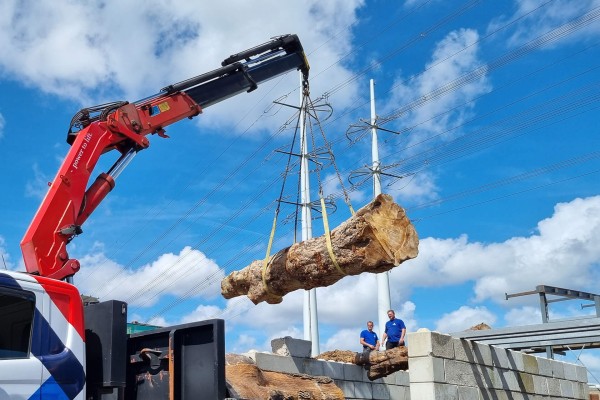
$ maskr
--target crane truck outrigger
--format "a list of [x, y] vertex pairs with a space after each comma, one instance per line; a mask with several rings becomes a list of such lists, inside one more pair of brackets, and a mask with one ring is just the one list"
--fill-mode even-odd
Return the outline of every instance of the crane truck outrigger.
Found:
[[[21, 243], [27, 273], [0, 271], [0, 398], [23, 399], [223, 399], [226, 395], [224, 357], [224, 324], [222, 320], [213, 320], [158, 329], [147, 333], [126, 335], [126, 304], [117, 300], [84, 305], [79, 292], [70, 279], [80, 268], [79, 260], [70, 258], [65, 246], [82, 231], [82, 225], [115, 185], [115, 179], [138, 152], [149, 147], [148, 134], [156, 134], [165, 138], [165, 127], [183, 119], [196, 117], [205, 108], [235, 95], [256, 89], [258, 84], [292, 70], [300, 70], [307, 82], [309, 66], [297, 35], [285, 35], [227, 58], [218, 69], [163, 88], [158, 94], [133, 103], [117, 102], [81, 110], [73, 117], [67, 138], [71, 147]], [[113, 149], [122, 154], [108, 172], [100, 174], [88, 188], [90, 177], [100, 157]]]

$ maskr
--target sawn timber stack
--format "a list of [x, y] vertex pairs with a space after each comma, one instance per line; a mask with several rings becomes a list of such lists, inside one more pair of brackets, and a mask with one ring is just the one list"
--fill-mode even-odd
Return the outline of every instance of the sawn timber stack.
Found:
[[331, 285], [347, 275], [357, 275], [364, 272], [380, 273], [387, 271], [405, 261], [418, 255], [418, 236], [403, 208], [396, 204], [389, 195], [381, 194], [338, 227], [331, 232], [332, 251], [340, 269], [336, 267], [327, 249], [326, 237], [322, 236], [297, 243], [276, 253], [270, 257], [263, 279], [264, 260], [256, 260], [242, 270], [233, 272], [221, 281], [221, 292], [226, 299], [246, 295], [255, 304], [265, 301], [271, 304], [281, 303], [284, 295], [298, 289], [309, 289]]

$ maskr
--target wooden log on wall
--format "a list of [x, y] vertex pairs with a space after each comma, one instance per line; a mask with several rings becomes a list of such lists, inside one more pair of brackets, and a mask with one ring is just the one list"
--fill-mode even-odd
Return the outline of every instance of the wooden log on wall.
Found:
[[221, 281], [221, 292], [226, 299], [246, 295], [255, 304], [265, 301], [271, 304], [281, 303], [284, 295], [298, 289], [309, 289], [329, 286], [348, 275], [357, 275], [364, 272], [379, 273], [387, 271], [405, 261], [418, 255], [418, 236], [404, 209], [397, 205], [389, 195], [382, 194], [358, 211], [353, 216], [331, 232], [332, 251], [340, 269], [336, 267], [329, 254], [325, 236], [321, 236], [297, 243], [272, 255], [265, 271], [263, 284], [263, 270], [264, 260], [256, 260], [242, 270], [233, 272]]
[[408, 370], [408, 349], [404, 346], [400, 346], [389, 350], [379, 351], [375, 351], [360, 353], [344, 350], [336, 350], [323, 353], [315, 358], [330, 361], [350, 363], [362, 366], [367, 366], [368, 370], [367, 377], [372, 381], [389, 375], [400, 370]]

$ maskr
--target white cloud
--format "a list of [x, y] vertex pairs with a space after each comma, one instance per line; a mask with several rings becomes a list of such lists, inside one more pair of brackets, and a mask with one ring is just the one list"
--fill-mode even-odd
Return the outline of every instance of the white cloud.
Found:
[[[594, 291], [590, 283], [597, 279], [597, 267], [600, 262], [600, 249], [596, 244], [600, 239], [600, 195], [555, 205], [554, 215], [538, 223], [537, 232], [528, 237], [515, 237], [500, 243], [485, 244], [477, 242], [471, 243], [466, 236], [450, 239], [423, 238], [420, 243], [419, 256], [392, 270], [389, 281], [401, 291], [408, 291], [414, 286], [435, 287], [474, 282], [473, 302], [482, 302], [490, 300], [507, 307], [504, 294], [532, 290], [540, 284]], [[511, 304], [531, 303], [538, 300], [523, 297], [513, 299]]]
[[400, 308], [395, 310], [396, 317], [403, 320], [407, 328], [407, 331], [416, 331], [418, 328], [418, 323], [414, 316], [416, 309], [416, 305], [411, 301], [407, 301], [402, 304]]
[[[504, 16], [493, 21], [488, 28], [488, 31], [494, 31], [508, 22], [514, 19], [521, 17], [506, 43], [514, 47], [522, 45], [571, 21], [590, 11], [599, 5], [598, 0], [583, 0], [575, 2], [567, 0], [559, 0], [543, 3], [539, 1], [531, 0], [516, 0], [516, 12], [508, 17]], [[597, 24], [591, 24], [567, 36], [560, 41], [576, 41], [600, 35], [600, 29]]]
[[383, 191], [390, 194], [400, 203], [409, 202], [413, 204], [416, 202], [429, 201], [439, 198], [437, 194], [439, 189], [434, 175], [429, 171], [424, 170], [412, 175], [406, 176], [401, 179], [395, 179], [387, 185], [387, 189]]
[[361, 346], [359, 340], [360, 332], [366, 327], [361, 327], [360, 330], [354, 329], [342, 329], [338, 331], [327, 339], [321, 348], [321, 352], [336, 350], [348, 350], [361, 351]]
[[[484, 63], [479, 57], [478, 32], [468, 29], [461, 29], [450, 33], [435, 46], [430, 61], [425, 64], [422, 73], [410, 77], [400, 76], [396, 79], [391, 98], [380, 115], [385, 115], [384, 119], [395, 119], [401, 116], [402, 128], [410, 127], [410, 130], [402, 135], [408, 139], [400, 146], [403, 159], [402, 164], [387, 172], [400, 176], [427, 166], [424, 165], [409, 166], [417, 144], [428, 140], [432, 148], [438, 143], [451, 140], [461, 133], [453, 127], [459, 126], [472, 115], [475, 104], [472, 100], [492, 89]], [[420, 172], [415, 175], [409, 175], [393, 183], [390, 190], [399, 194], [395, 195], [401, 199], [428, 200], [437, 198], [438, 189], [435, 174], [431, 172]], [[393, 152], [381, 156], [382, 163], [389, 164], [399, 153]], [[388, 129], [395, 129], [391, 123]]]
[[435, 330], [442, 333], [450, 333], [463, 331], [480, 323], [484, 323], [493, 327], [496, 321], [496, 316], [485, 307], [477, 307], [461, 306], [459, 309], [445, 314], [437, 321]]
[[32, 165], [34, 176], [33, 180], [29, 180], [26, 184], [25, 189], [25, 196], [36, 198], [40, 200], [44, 198], [48, 191], [49, 187], [48, 183], [52, 181], [52, 177], [42, 171], [37, 163]]
[[[554, 214], [538, 224], [538, 233], [493, 244], [470, 243], [467, 236], [451, 239], [424, 238], [421, 242], [419, 256], [391, 270], [390, 280], [392, 307], [406, 323], [409, 333], [421, 326], [415, 317], [419, 305], [409, 300], [413, 289], [417, 287], [445, 287], [473, 282], [472, 301], [477, 302], [493, 301], [507, 308], [515, 305], [520, 308], [509, 309], [504, 317], [505, 323], [510, 326], [521, 325], [539, 320], [538, 299], [525, 296], [506, 303], [504, 293], [531, 290], [544, 278], [544, 284], [594, 291], [588, 287], [600, 258], [600, 251], [595, 244], [600, 240], [600, 195], [557, 205]], [[100, 297], [121, 298], [134, 297], [132, 304], [139, 308], [155, 304], [164, 294], [184, 298], [201, 295], [206, 298], [216, 295], [223, 272], [199, 251], [184, 248], [179, 254], [166, 254], [135, 272], [129, 271], [105, 258], [100, 250], [82, 260], [88, 270], [104, 277], [116, 277], [107, 282], [89, 277], [81, 280], [82, 293], [99, 293]], [[228, 345], [228, 351], [247, 352], [246, 344], [263, 351], [270, 350], [270, 339], [287, 336], [302, 338], [302, 315], [304, 291], [300, 290], [286, 295], [282, 303], [275, 305], [263, 303], [255, 306], [245, 297], [228, 300], [224, 309], [214, 304], [201, 305], [176, 321], [167, 321], [159, 316], [150, 322], [162, 325], [223, 317], [227, 322], [228, 337], [238, 338]], [[357, 337], [368, 319], [378, 324], [377, 309], [376, 277], [371, 273], [342, 279], [332, 286], [317, 289], [321, 351], [357, 348]], [[435, 329], [441, 332], [457, 332], [483, 322], [493, 327], [497, 322], [497, 316], [485, 305], [469, 305], [445, 314], [437, 321]], [[200, 293], [196, 290], [197, 282], [212, 282], [212, 287]], [[574, 314], [569, 310], [551, 314], [552, 319]], [[134, 319], [145, 320], [134, 315]]]
[[[600, 258], [600, 251], [595, 244], [600, 240], [600, 195], [557, 205], [554, 215], [538, 223], [538, 233], [527, 237], [516, 237], [500, 243], [470, 243], [467, 236], [451, 239], [425, 238], [421, 240], [419, 256], [391, 270], [390, 280], [392, 307], [405, 322], [409, 331], [415, 331], [420, 325], [415, 316], [418, 305], [409, 300], [414, 288], [445, 287], [473, 282], [472, 301], [479, 303], [491, 300], [506, 308], [513, 306], [522, 307], [506, 313], [505, 324], [513, 326], [539, 320], [538, 299], [525, 296], [506, 302], [505, 293], [533, 290], [543, 276], [544, 284], [594, 291], [588, 287]], [[376, 276], [370, 273], [357, 276], [347, 277], [326, 288], [317, 288], [319, 323], [321, 327], [335, 326], [337, 331], [321, 337], [323, 349], [355, 349], [357, 336], [367, 320], [373, 320], [378, 326], [377, 307]], [[225, 318], [232, 330], [241, 332], [254, 331], [269, 332], [270, 337], [282, 337], [294, 332], [303, 337], [297, 330], [302, 324], [302, 314], [304, 291], [299, 290], [286, 295], [282, 303], [277, 305], [260, 304], [256, 306], [243, 297], [228, 301], [226, 309], [199, 307], [189, 319], [200, 317], [213, 318]], [[482, 322], [492, 326], [497, 322], [497, 316], [484, 305], [478, 306], [464, 306], [441, 317], [435, 328], [442, 332], [460, 331]], [[567, 310], [551, 314], [551, 319], [573, 314]], [[258, 345], [267, 346], [268, 341]], [[573, 230], [565, 226], [572, 225]]]
[[[91, 275], [84, 279], [77, 279], [76, 282], [82, 293], [91, 294], [103, 300], [117, 298], [129, 303], [130, 307], [149, 307], [157, 304], [162, 297], [168, 295], [180, 298], [193, 298], [200, 297], [208, 299], [216, 297], [219, 293], [220, 287], [218, 283], [224, 276], [223, 272], [213, 260], [209, 259], [200, 251], [186, 247], [177, 254], [170, 253], [164, 254], [151, 263], [142, 266], [134, 270], [127, 269], [111, 260], [106, 258], [103, 253], [99, 252], [85, 256], [80, 259], [81, 264], [85, 266]], [[197, 315], [207, 315], [215, 309], [200, 307], [193, 312]], [[91, 276], [99, 276], [104, 278], [92, 279]]]
[[327, 175], [322, 179], [323, 193], [326, 197], [331, 195], [335, 197], [338, 207], [345, 207], [344, 189], [352, 205], [365, 203], [367, 195], [365, 191], [357, 190], [352, 190], [353, 188], [346, 182], [341, 182], [336, 173], [332, 173]]
[[[310, 60], [314, 78], [311, 83], [313, 93], [319, 93], [335, 82], [344, 82], [352, 74], [336, 61], [351, 49], [351, 26], [356, 20], [355, 11], [363, 5], [363, 0], [323, 2], [288, 1], [284, 7], [275, 0], [248, 3], [243, 1], [198, 3], [181, 0], [169, 1], [153, 0], [141, 7], [134, 1], [117, 1], [74, 3], [67, 0], [28, 2], [9, 0], [0, 4], [0, 73], [52, 94], [90, 104], [119, 99], [136, 100], [157, 92], [165, 86], [217, 68], [223, 59], [236, 52], [258, 45], [277, 35], [288, 33], [298, 33], [307, 53], [316, 53]], [[244, 127], [255, 120], [273, 99], [298, 87], [298, 77], [289, 73], [275, 89], [274, 83], [252, 93], [228, 100], [204, 115], [200, 123], [224, 127], [233, 127], [246, 115]], [[356, 94], [356, 87], [349, 85], [336, 95], [337, 107], [349, 106]], [[261, 119], [253, 128], [276, 126], [281, 122]], [[289, 100], [295, 103], [298, 99], [297, 91]]]
[[[404, 77], [397, 78], [392, 97], [385, 110], [386, 115], [402, 106], [405, 112], [402, 119], [403, 126], [416, 127], [410, 131], [410, 143], [414, 143], [435, 134], [445, 133], [438, 138], [446, 141], [453, 136], [445, 131], [459, 124], [472, 114], [473, 104], [468, 101], [491, 90], [489, 81], [484, 70], [476, 74], [469, 74], [484, 64], [479, 57], [479, 47], [476, 43], [480, 38], [475, 30], [463, 29], [450, 32], [444, 39], [437, 43], [430, 60], [424, 67], [423, 72], [408, 79]], [[455, 81], [468, 74], [467, 78], [455, 85]]]
[[526, 306], [514, 308], [508, 311], [504, 317], [507, 326], [514, 326], [533, 325], [542, 323], [541, 314], [540, 309], [532, 306]]
[[[230, 352], [239, 354], [247, 352], [250, 350], [259, 350], [257, 343], [256, 336], [244, 333], [238, 335], [234, 345], [231, 349]], [[227, 330], [227, 325], [226, 328]]]
[[[589, 373], [588, 376], [588, 383], [593, 384], [600, 385], [600, 356], [596, 353], [598, 352], [592, 353], [589, 351], [582, 351], [579, 357], [579, 362], [587, 368]], [[568, 362], [573, 362], [572, 360]]]
[[188, 323], [197, 321], [201, 321], [210, 319], [214, 319], [217, 314], [218, 316], [221, 312], [221, 309], [219, 307], [212, 305], [200, 305], [190, 313], [186, 315], [182, 319], [181, 323]]
[[13, 269], [11, 264], [10, 262], [10, 258], [5, 246], [6, 246], [5, 239], [4, 237], [0, 235], [0, 270], [5, 269]]

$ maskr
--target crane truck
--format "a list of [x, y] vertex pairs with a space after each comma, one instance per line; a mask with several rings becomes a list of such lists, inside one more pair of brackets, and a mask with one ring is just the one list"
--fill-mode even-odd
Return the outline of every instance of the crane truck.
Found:
[[[224, 338], [224, 321], [216, 319], [156, 329], [151, 331], [126, 334], [127, 304], [121, 301], [85, 302], [71, 279], [80, 269], [79, 260], [68, 257], [67, 246], [82, 230], [82, 225], [112, 189], [118, 176], [138, 152], [149, 147], [148, 134], [166, 137], [165, 127], [178, 121], [197, 116], [206, 108], [235, 95], [254, 90], [259, 84], [289, 71], [299, 70], [307, 82], [309, 66], [301, 44], [296, 35], [283, 35], [263, 44], [235, 54], [224, 60], [219, 68], [187, 80], [167, 86], [154, 95], [135, 102], [116, 102], [83, 109], [73, 117], [67, 136], [70, 148], [21, 242], [26, 272], [0, 271], [0, 399], [103, 399], [222, 399], [226, 397]], [[90, 185], [90, 177], [101, 156], [112, 151], [118, 151], [118, 159], [107, 172], [101, 172]]]

